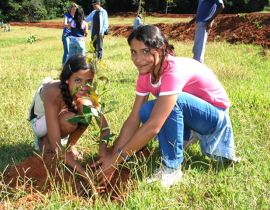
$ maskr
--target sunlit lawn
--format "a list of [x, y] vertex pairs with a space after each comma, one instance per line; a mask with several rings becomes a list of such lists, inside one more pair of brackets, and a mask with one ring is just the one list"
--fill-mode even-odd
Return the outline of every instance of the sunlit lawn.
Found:
[[[41, 195], [43, 200], [35, 203], [36, 208], [59, 209], [105, 208], [110, 209], [218, 209], [269, 209], [270, 203], [270, 173], [270, 128], [270, 78], [269, 74], [270, 66], [270, 55], [269, 50], [263, 53], [261, 47], [250, 45], [233, 45], [223, 42], [213, 42], [207, 44], [205, 63], [213, 69], [225, 87], [232, 101], [231, 116], [234, 130], [237, 153], [242, 159], [242, 163], [225, 168], [201, 155], [198, 145], [193, 145], [185, 154], [185, 161], [183, 165], [184, 177], [182, 182], [168, 190], [162, 189], [158, 184], [148, 185], [143, 181], [150, 173], [150, 169], [143, 163], [128, 163], [136, 182], [134, 189], [129, 195], [123, 205], [104, 200], [98, 200], [95, 205], [90, 202], [85, 198], [70, 199], [59, 192]], [[0, 90], [1, 100], [0, 119], [0, 168], [2, 172], [8, 164], [18, 163], [33, 153], [33, 134], [27, 120], [28, 110], [35, 90], [42, 79], [47, 76], [57, 78], [60, 72], [62, 55], [61, 30], [57, 29], [50, 29], [19, 27], [13, 27], [10, 33], [0, 32]], [[119, 101], [114, 110], [108, 114], [108, 119], [114, 133], [118, 133], [131, 108], [135, 93], [135, 84], [137, 72], [131, 61], [128, 45], [124, 38], [116, 38], [109, 35], [105, 37], [105, 54], [104, 61], [107, 65], [97, 74], [109, 77], [108, 91], [101, 99], [106, 102], [112, 99]], [[95, 143], [90, 140], [95, 128], [91, 128], [78, 143], [80, 150], [84, 152], [86, 158], [97, 152]], [[0, 201], [10, 209], [14, 207], [17, 200], [28, 194], [21, 189], [14, 192], [9, 196], [1, 184]], [[178, 55], [191, 57], [192, 42], [185, 43], [173, 42]], [[113, 23], [119, 22], [131, 24], [132, 18], [121, 21], [119, 16], [109, 20]], [[27, 38], [32, 35], [36, 35], [39, 40], [31, 44], [27, 43]], [[137, 176], [137, 170], [141, 170], [142, 177]], [[21, 204], [21, 208], [26, 208], [28, 203]], [[158, 166], [154, 161], [150, 161], [152, 166]]]

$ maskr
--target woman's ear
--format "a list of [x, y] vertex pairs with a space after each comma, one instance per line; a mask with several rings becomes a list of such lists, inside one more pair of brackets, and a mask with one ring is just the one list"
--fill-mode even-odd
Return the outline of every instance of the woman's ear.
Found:
[[68, 84], [69, 84], [69, 80], [66, 80], [65, 83]]

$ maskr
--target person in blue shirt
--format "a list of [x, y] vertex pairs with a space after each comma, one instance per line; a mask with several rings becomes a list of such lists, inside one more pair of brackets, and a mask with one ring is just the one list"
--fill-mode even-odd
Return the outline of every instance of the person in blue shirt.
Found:
[[133, 29], [135, 29], [140, 26], [143, 25], [142, 19], [142, 15], [141, 14], [137, 14], [137, 15], [134, 20], [133, 27]]
[[92, 0], [92, 4], [94, 9], [86, 18], [86, 22], [90, 22], [91, 23], [90, 27], [91, 37], [92, 42], [93, 40], [93, 45], [95, 49], [95, 53], [97, 58], [100, 59], [102, 59], [103, 53], [103, 39], [104, 35], [108, 29], [108, 16], [107, 11], [103, 8], [101, 7], [100, 2], [99, 0]]
[[205, 47], [210, 29], [216, 16], [221, 13], [224, 8], [224, 4], [223, 0], [199, 0], [199, 1], [196, 14], [194, 18], [188, 23], [187, 27], [191, 26], [190, 25], [196, 21], [196, 27], [193, 50], [193, 58], [198, 61], [202, 63], [204, 62], [204, 57]]
[[71, 31], [70, 30], [70, 24], [72, 21], [77, 8], [78, 8], [78, 5], [75, 3], [71, 3], [71, 4], [68, 10], [69, 11], [64, 14], [64, 19], [63, 23], [64, 27], [62, 35], [62, 40], [64, 52], [63, 51], [62, 64], [63, 66], [66, 61], [68, 56], [69, 48], [69, 36]]

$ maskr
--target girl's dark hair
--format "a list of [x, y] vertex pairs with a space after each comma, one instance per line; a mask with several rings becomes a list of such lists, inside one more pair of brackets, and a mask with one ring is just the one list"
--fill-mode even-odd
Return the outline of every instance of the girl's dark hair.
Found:
[[93, 73], [95, 73], [95, 71], [92, 65], [87, 63], [86, 61], [86, 57], [82, 55], [78, 54], [76, 54], [69, 58], [67, 62], [65, 63], [61, 73], [60, 76], [60, 85], [59, 87], [61, 91], [62, 96], [64, 101], [67, 106], [68, 110], [76, 113], [76, 111], [75, 107], [73, 103], [73, 98], [69, 90], [68, 84], [66, 82], [71, 76], [74, 73], [79, 71], [80, 70], [89, 70]]
[[83, 9], [81, 9], [83, 8], [79, 6], [76, 10], [76, 11], [74, 15], [74, 20], [76, 24], [76, 28], [81, 29], [81, 26], [84, 19], [85, 18]]
[[164, 55], [169, 54], [175, 56], [174, 48], [173, 45], [169, 44], [163, 33], [161, 32], [159, 28], [153, 25], [142, 25], [135, 29], [129, 36], [127, 40], [129, 45], [130, 45], [132, 40], [135, 39], [139, 41], [141, 41], [148, 47], [154, 49], [162, 49], [164, 46], [165, 44], [165, 48]]

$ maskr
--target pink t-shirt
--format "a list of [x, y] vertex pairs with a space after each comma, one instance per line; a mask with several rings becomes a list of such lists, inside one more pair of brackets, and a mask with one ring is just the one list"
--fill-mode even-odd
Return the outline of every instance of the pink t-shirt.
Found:
[[227, 94], [225, 90], [222, 85], [216, 77], [216, 75], [206, 66], [193, 59], [180, 57], [175, 57], [168, 55], [165, 60], [162, 69], [161, 77], [158, 83], [154, 84], [151, 83], [151, 74], [140, 74], [138, 77], [136, 87], [136, 94], [141, 96], [145, 96], [151, 93], [156, 97], [164, 95], [169, 95], [178, 94], [182, 92], [189, 93], [202, 99], [206, 101], [215, 106], [222, 108], [226, 108], [230, 107], [230, 102]]

